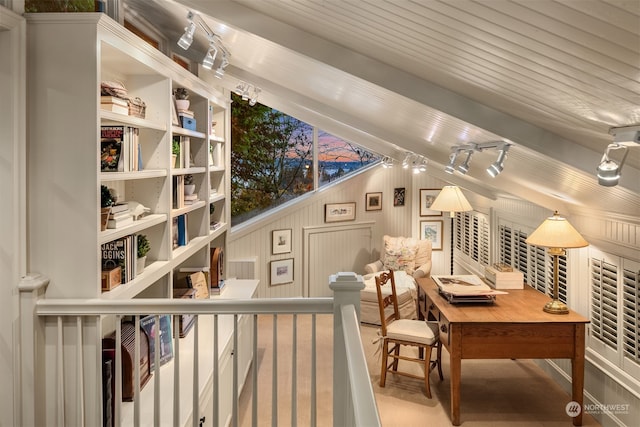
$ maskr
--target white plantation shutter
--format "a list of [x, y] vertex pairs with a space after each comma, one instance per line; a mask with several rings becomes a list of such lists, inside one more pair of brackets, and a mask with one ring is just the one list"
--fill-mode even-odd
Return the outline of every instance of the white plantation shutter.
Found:
[[458, 250], [462, 250], [463, 243], [462, 243], [465, 238], [463, 230], [462, 220], [461, 220], [463, 213], [458, 212], [455, 216], [454, 226], [455, 232], [455, 246]]
[[473, 216], [471, 220], [472, 229], [471, 236], [472, 245], [471, 243], [470, 248], [469, 254], [473, 260], [477, 262], [479, 259], [479, 220], [477, 216]]
[[479, 246], [479, 258], [478, 260], [481, 264], [486, 266], [489, 265], [490, 254], [489, 233], [489, 226], [488, 219], [484, 216], [480, 216], [478, 225], [479, 229], [478, 233], [479, 239], [478, 248]]
[[503, 264], [512, 265], [512, 233], [511, 228], [505, 225], [499, 225], [499, 262]]
[[623, 354], [636, 363], [640, 363], [640, 335], [639, 331], [640, 315], [640, 270], [636, 265], [634, 269], [625, 265], [622, 272], [622, 316]]
[[[567, 302], [567, 260], [566, 256], [560, 256], [558, 260], [559, 270], [558, 276], [559, 288], [559, 300], [566, 304]], [[552, 293], [553, 291], [553, 257], [548, 257], [550, 258], [549, 281], [549, 292]]]
[[600, 259], [591, 258], [591, 283], [592, 287], [591, 300], [591, 335], [613, 349], [617, 351], [617, 294], [616, 290], [617, 278], [617, 266]]
[[547, 290], [546, 282], [547, 284], [546, 273], [546, 252], [545, 248], [532, 245], [528, 245], [529, 258], [528, 269], [528, 284], [535, 289], [545, 294]]
[[527, 244], [525, 241], [528, 235], [519, 230], [514, 232], [514, 242], [513, 267], [524, 273], [524, 278], [527, 282], [528, 259], [527, 254]]

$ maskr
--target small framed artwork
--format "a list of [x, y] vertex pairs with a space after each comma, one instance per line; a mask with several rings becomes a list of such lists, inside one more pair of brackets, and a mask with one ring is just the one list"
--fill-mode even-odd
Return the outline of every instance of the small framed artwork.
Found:
[[279, 254], [290, 253], [292, 250], [292, 229], [284, 229], [282, 230], [272, 230], [272, 254]]
[[348, 203], [343, 203], [325, 204], [325, 223], [355, 220], [356, 214], [356, 202], [350, 202]]
[[442, 237], [443, 221], [441, 220], [437, 220], [433, 221], [420, 221], [420, 240], [430, 240], [432, 243], [432, 250], [437, 251], [442, 250], [443, 244], [443, 235]]
[[365, 207], [366, 205], [366, 211], [382, 210], [382, 192], [378, 192], [374, 193], [366, 193], [366, 202]]
[[441, 216], [443, 212], [430, 209], [433, 202], [441, 190], [439, 189], [420, 189], [420, 209], [419, 216]]
[[279, 260], [275, 261], [271, 261], [270, 266], [270, 286], [285, 284], [293, 282], [294, 265], [294, 261], [293, 257], [288, 259]]
[[394, 206], [404, 206], [405, 204], [405, 196], [406, 192], [405, 188], [395, 188], [394, 191], [394, 196], [393, 203], [394, 201]]

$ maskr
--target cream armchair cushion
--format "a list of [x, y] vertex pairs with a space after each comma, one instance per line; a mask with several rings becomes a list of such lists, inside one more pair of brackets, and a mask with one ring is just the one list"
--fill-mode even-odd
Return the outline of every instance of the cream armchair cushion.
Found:
[[432, 247], [430, 241], [401, 237], [393, 237], [386, 235], [383, 238], [383, 249], [380, 260], [378, 260], [365, 266], [365, 273], [370, 274], [385, 270], [405, 271], [415, 278], [425, 277], [430, 275], [431, 267], [432, 263], [431, 258]]

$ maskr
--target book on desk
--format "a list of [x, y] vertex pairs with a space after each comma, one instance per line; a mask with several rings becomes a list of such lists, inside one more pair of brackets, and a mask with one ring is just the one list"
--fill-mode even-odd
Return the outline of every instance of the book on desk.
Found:
[[494, 303], [497, 295], [506, 294], [507, 292], [496, 290], [490, 287], [476, 275], [448, 275], [446, 276], [432, 276], [432, 277], [438, 288], [439, 293], [450, 303]]

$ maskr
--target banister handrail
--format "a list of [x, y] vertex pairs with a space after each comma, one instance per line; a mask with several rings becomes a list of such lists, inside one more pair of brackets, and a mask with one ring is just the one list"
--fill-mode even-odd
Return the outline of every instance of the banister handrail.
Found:
[[63, 316], [67, 315], [80, 316], [103, 315], [128, 315], [132, 313], [143, 315], [163, 313], [168, 315], [201, 314], [270, 314], [276, 312], [284, 314], [310, 314], [317, 313], [328, 314], [333, 313], [333, 298], [324, 297], [320, 298], [308, 298], [294, 298], [250, 299], [214, 300], [199, 299], [195, 300], [175, 299], [162, 299], [152, 298], [128, 300], [74, 299], [42, 299], [37, 301], [35, 313], [39, 316]]
[[342, 326], [344, 332], [345, 350], [352, 393], [351, 393], [354, 410], [355, 425], [358, 427], [368, 427], [381, 426], [381, 422], [375, 400], [374, 392], [369, 377], [366, 360], [361, 339], [358, 320], [356, 311], [354, 305], [347, 305], [341, 307], [343, 322]]

